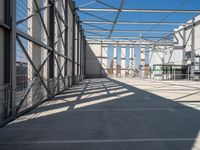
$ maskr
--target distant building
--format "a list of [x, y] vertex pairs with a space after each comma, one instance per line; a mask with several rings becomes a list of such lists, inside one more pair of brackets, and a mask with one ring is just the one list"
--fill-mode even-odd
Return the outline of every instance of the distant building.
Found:
[[16, 64], [16, 80], [17, 90], [24, 90], [22, 89], [27, 88], [28, 82], [28, 70], [27, 66], [28, 66], [27, 62], [23, 62], [17, 61]]

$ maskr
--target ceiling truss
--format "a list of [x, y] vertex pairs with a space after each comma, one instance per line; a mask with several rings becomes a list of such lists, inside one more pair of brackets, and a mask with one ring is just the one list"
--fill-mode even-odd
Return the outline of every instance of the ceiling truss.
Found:
[[[128, 41], [148, 39], [155, 41], [159, 41], [164, 39], [172, 40], [173, 42], [173, 36], [176, 32], [168, 30], [164, 30], [142, 29], [138, 30], [134, 29], [125, 30], [119, 29], [115, 29], [116, 25], [160, 25], [160, 26], [164, 25], [177, 27], [178, 26], [187, 26], [192, 25], [192, 22], [188, 22], [184, 23], [185, 22], [169, 21], [160, 21], [156, 22], [146, 21], [123, 21], [119, 19], [121, 13], [170, 13], [189, 14], [187, 13], [193, 14], [200, 13], [200, 10], [196, 10], [176, 9], [131, 9], [123, 8], [125, 1], [126, 0], [121, 0], [121, 2], [119, 6], [119, 8], [117, 8], [107, 3], [102, 0], [95, 0], [77, 7], [76, 10], [80, 13], [82, 13], [88, 15], [93, 18], [85, 19], [81, 20], [80, 23], [87, 26], [83, 30], [83, 32], [87, 33], [85, 35], [87, 40], [92, 41], [104, 40], [119, 41]], [[118, 36], [112, 35], [115, 33], [135, 33], [139, 35], [137, 36], [127, 36], [126, 34]], [[98, 8], [88, 7], [88, 5], [93, 4], [98, 3], [106, 7], [107, 8]], [[104, 15], [105, 16], [111, 13], [116, 13], [115, 17], [111, 20], [105, 18]], [[159, 36], [144, 36], [145, 33], [159, 34]], [[107, 25], [111, 25], [110, 29], [104, 27]], [[97, 15], [98, 12], [105, 13], [102, 15]], [[164, 36], [160, 36], [161, 33]]]

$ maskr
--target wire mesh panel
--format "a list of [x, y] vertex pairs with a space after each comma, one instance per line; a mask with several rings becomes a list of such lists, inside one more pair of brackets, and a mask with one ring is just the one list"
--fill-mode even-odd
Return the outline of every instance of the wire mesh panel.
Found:
[[[76, 76], [77, 81], [84, 78], [78, 77], [84, 73], [80, 71], [84, 61], [80, 61], [81, 52], [84, 47], [85, 42], [81, 42], [81, 38], [84, 38], [75, 9], [74, 3], [70, 0], [13, 0], [8, 0], [8, 5], [6, 5], [7, 1], [3, 0], [0, 6], [0, 39], [5, 39], [5, 32], [7, 39], [11, 39], [11, 30], [15, 36], [12, 39], [14, 44], [5, 46], [5, 40], [0, 40], [0, 56], [5, 56], [5, 50], [12, 48], [13, 53], [12, 68], [7, 67], [12, 71], [12, 76], [5, 77], [10, 80], [7, 82], [11, 84], [5, 84], [4, 71], [5, 62], [4, 58], [0, 59], [0, 75], [0, 123], [11, 115], [15, 116], [15, 114], [19, 115], [47, 100], [51, 98], [73, 84], [73, 80]], [[10, 16], [12, 26], [6, 24], [5, 13], [5, 7], [10, 10], [11, 4], [14, 9], [8, 18], [9, 18], [7, 22], [10, 23]], [[12, 57], [8, 56], [9, 60]], [[11, 107], [13, 111], [10, 111]]]
[[[41, 47], [35, 52], [32, 45], [33, 43], [25, 39], [18, 37], [17, 40], [17, 52], [18, 66], [16, 67], [17, 71], [17, 77], [16, 75], [17, 81], [16, 102], [16, 106], [22, 110], [26, 109], [47, 98], [48, 94], [48, 88], [47, 79], [48, 74], [47, 73], [48, 67], [47, 69], [48, 64], [47, 64], [49, 57], [47, 49]], [[27, 42], [28, 44], [29, 45], [25, 46], [24, 46]]]
[[[77, 75], [77, 50], [78, 52], [77, 44], [73, 45], [73, 43], [78, 43], [79, 42], [73, 42], [74, 29], [73, 22], [72, 24], [74, 10], [70, 8], [72, 7], [65, 0], [51, 1], [46, 0], [42, 1], [38, 0], [17, 0], [17, 27], [18, 31], [17, 40], [17, 49], [16, 58], [18, 63], [17, 70], [17, 78], [19, 79], [17, 85], [17, 91], [16, 95], [17, 99], [16, 104], [19, 112], [34, 105], [48, 98], [65, 89], [66, 87], [71, 86], [72, 71], [74, 68], [75, 75]], [[73, 68], [73, 54], [75, 54], [74, 62], [75, 66]], [[54, 76], [50, 77], [51, 70], [53, 70], [53, 75]], [[75, 35], [78, 31], [77, 30], [77, 24], [76, 26]], [[53, 66], [48, 65], [51, 62], [53, 62]], [[76, 35], [76, 41], [80, 39]], [[65, 74], [65, 68], [67, 68], [67, 74]], [[69, 15], [67, 18], [66, 16], [68, 10]], [[66, 24], [70, 21], [69, 25]], [[70, 43], [68, 47], [67, 43]]]
[[10, 91], [11, 93], [10, 86], [11, 85], [0, 85], [0, 121], [4, 120], [8, 117], [9, 117], [10, 112], [11, 112], [10, 108], [11, 102]]

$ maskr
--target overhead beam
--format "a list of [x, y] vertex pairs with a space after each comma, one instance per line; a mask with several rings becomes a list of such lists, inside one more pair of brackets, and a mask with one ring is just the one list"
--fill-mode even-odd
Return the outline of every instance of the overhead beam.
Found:
[[125, 0], [121, 0], [121, 3], [119, 9], [117, 13], [114, 21], [113, 24], [112, 28], [109, 35], [109, 39], [111, 37], [114, 30], [116, 24], [119, 18], [120, 14], [122, 10], [122, 8], [124, 4]]
[[125, 12], [134, 12], [149, 13], [200, 13], [200, 10], [181, 10], [165, 9], [119, 9], [103, 8], [77, 8], [78, 11], [87, 11], [94, 12], [92, 11], [97, 12], [120, 12], [118, 11]]
[[105, 39], [119, 39], [117, 38], [121, 39], [119, 38], [126, 39], [132, 39], [147, 38], [164, 38], [162, 37], [158, 36], [160, 37], [156, 36], [141, 36], [143, 37], [137, 36], [114, 36], [110, 37], [104, 36], [97, 36], [93, 35], [95, 36], [91, 35], [87, 35], [89, 36], [86, 36], [86, 38], [97, 38], [102, 39], [100, 38]]
[[[147, 32], [154, 33], [173, 33], [173, 31], [167, 30], [113, 30], [113, 32], [118, 32], [122, 33], [120, 32], [134, 33], [143, 33]], [[89, 29], [85, 29], [82, 31], [89, 32], [98, 32], [102, 33], [106, 32], [110, 32], [112, 30], [103, 30]]]
[[[191, 24], [193, 23], [189, 23], [175, 22], [143, 22], [127, 21], [119, 21], [117, 22], [116, 23], [116, 24], [127, 25], [138, 25], [142, 24], [146, 25], [144, 24], [149, 25], [155, 25], [159, 23], [159, 25], [184, 25]], [[84, 24], [113, 24], [113, 22], [111, 21], [92, 21], [82, 20], [81, 23]]]
[[[135, 40], [128, 40], [124, 41], [118, 40], [104, 40], [100, 39], [96, 40], [86, 39], [88, 44], [101, 44], [99, 43], [106, 44], [117, 44], [115, 43], [120, 44], [124, 44], [122, 45], [126, 44], [139, 45], [141, 44], [138, 42], [133, 41]], [[159, 46], [165, 46], [167, 44], [167, 46], [173, 46], [173, 43], [169, 43], [168, 41], [168, 43], [163, 42], [165, 43], [161, 42], [163, 43], [157, 43], [154, 45]], [[143, 42], [142, 45], [147, 45], [152, 46], [152, 43]]]

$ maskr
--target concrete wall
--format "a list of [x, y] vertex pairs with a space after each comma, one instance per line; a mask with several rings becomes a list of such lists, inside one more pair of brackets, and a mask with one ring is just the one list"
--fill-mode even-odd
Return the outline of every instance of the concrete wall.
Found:
[[[176, 32], [177, 32], [174, 37], [174, 43], [175, 41], [174, 48], [169, 48], [166, 50], [165, 59], [165, 63], [174, 63], [178, 65], [184, 64], [184, 62], [183, 60], [185, 56], [184, 51], [184, 47], [183, 49], [184, 43], [184, 39], [185, 41], [185, 52], [190, 52], [192, 49], [192, 32], [191, 34], [192, 28], [188, 26], [190, 25], [186, 25], [184, 26], [180, 26], [176, 29], [173, 30]], [[200, 41], [199, 43], [200, 37], [200, 27], [199, 23], [194, 26], [194, 49], [196, 54], [199, 55], [200, 55]], [[194, 22], [199, 22], [200, 20], [200, 15], [194, 18]], [[191, 64], [191, 60], [187, 60], [186, 63], [187, 64]], [[192, 23], [192, 19], [188, 21], [186, 22], [188, 23]], [[184, 37], [184, 31], [185, 33], [185, 40]], [[185, 27], [185, 32], [184, 30]]]
[[86, 78], [99, 77], [105, 77], [107, 76], [106, 71], [104, 68], [106, 67], [102, 65], [106, 65], [107, 61], [107, 59], [103, 59], [102, 60], [101, 55], [103, 56], [107, 54], [106, 53], [104, 50], [104, 53], [100, 44], [98, 45], [91, 45], [87, 44], [86, 47]]
[[[107, 76], [112, 77], [124, 77], [128, 74], [131, 76], [135, 75], [134, 74], [135, 65], [134, 52], [134, 48], [129, 45], [118, 45], [114, 44], [109, 46], [109, 44], [99, 44], [87, 44], [86, 53], [86, 77], [103, 77]], [[131, 69], [133, 70], [127, 70], [129, 69], [127, 68]]]
[[[194, 39], [195, 39], [194, 43], [195, 43], [194, 47], [195, 49], [195, 53], [198, 55], [200, 55], [200, 24], [199, 24], [195, 26], [195, 34]], [[200, 15], [196, 17], [195, 18], [196, 23], [198, 21], [200, 21]]]
[[164, 54], [163, 51], [164, 53], [163, 47], [159, 46], [160, 47], [154, 47], [150, 50], [149, 55], [149, 66], [152, 67], [153, 67], [154, 64], [162, 64], [162, 61], [164, 56], [162, 55]]
[[184, 52], [183, 47], [184, 43], [182, 38], [184, 37], [184, 32], [183, 30], [179, 32], [176, 31], [179, 31], [182, 27], [183, 26], [178, 27], [180, 28], [174, 29], [175, 34], [174, 37], [174, 47], [171, 46], [167, 46], [163, 48], [165, 49], [164, 56], [164, 63], [166, 64], [170, 64], [183, 65], [183, 61], [184, 57], [183, 50]]

